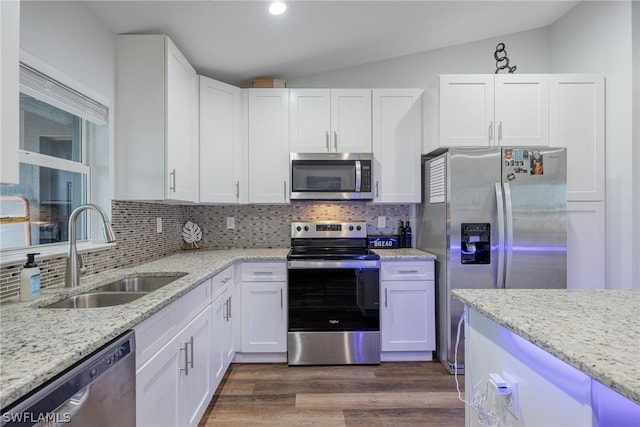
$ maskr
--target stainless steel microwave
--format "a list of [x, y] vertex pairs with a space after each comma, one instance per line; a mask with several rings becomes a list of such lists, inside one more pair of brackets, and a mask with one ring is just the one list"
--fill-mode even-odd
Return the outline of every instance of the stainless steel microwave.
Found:
[[373, 153], [290, 153], [291, 191], [290, 200], [373, 200], [372, 184], [373, 174]]

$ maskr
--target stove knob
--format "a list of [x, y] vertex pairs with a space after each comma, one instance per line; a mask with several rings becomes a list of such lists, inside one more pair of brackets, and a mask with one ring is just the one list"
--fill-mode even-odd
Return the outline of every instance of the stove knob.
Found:
[[361, 230], [361, 226], [358, 225], [356, 228], [358, 232], [359, 231]]
[[301, 226], [297, 226], [296, 229], [299, 233], [300, 232], [302, 228]]
[[309, 231], [309, 227], [307, 226], [305, 226], [304, 229], [305, 231]]
[[354, 229], [355, 228], [351, 225], [350, 227], [349, 225], [349, 231], [353, 231]]

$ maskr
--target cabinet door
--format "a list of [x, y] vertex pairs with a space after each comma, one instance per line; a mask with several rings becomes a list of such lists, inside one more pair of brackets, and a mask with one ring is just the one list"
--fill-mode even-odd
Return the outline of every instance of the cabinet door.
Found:
[[606, 279], [605, 202], [567, 202], [567, 289], [606, 289]]
[[241, 133], [241, 89], [212, 79], [200, 76], [200, 133], [199, 137], [200, 145], [200, 202], [219, 203], [238, 203], [240, 199], [240, 188], [247, 183], [241, 184], [242, 168]]
[[536, 74], [523, 75], [513, 74], [497, 74], [495, 78], [495, 145], [506, 146], [549, 146], [549, 95], [548, 76]]
[[434, 281], [381, 281], [381, 300], [383, 304], [381, 312], [381, 351], [427, 351], [435, 349]]
[[231, 285], [224, 295], [227, 306], [227, 313], [223, 329], [222, 338], [223, 336], [223, 362], [225, 371], [230, 365], [235, 355], [234, 328], [234, 320], [235, 310], [233, 309], [234, 305], [234, 300], [235, 286]]
[[242, 351], [247, 353], [254, 352], [285, 352], [287, 328], [286, 317], [286, 303], [287, 299], [285, 282], [242, 282]]
[[1, 1], [0, 6], [0, 44], [2, 55], [0, 59], [0, 140], [0, 184], [17, 184], [19, 180], [19, 77], [19, 41], [20, 3], [16, 1]]
[[143, 366], [136, 373], [136, 425], [153, 427], [162, 426], [174, 426], [181, 425], [179, 414], [180, 398], [179, 391], [180, 369], [184, 368], [185, 360], [179, 349], [181, 344], [177, 337], [173, 339], [162, 350], [157, 353]]
[[249, 89], [248, 98], [248, 116], [249, 130], [248, 134], [249, 166], [249, 203], [283, 203], [289, 200], [289, 174], [288, 119], [288, 89]]
[[185, 329], [180, 336], [183, 350], [181, 355], [185, 355], [185, 362], [188, 366], [188, 370], [181, 371], [180, 382], [180, 392], [182, 413], [181, 417], [182, 421], [180, 425], [189, 426], [197, 426], [209, 403], [211, 395], [210, 380], [210, 365], [211, 352], [210, 348], [211, 334], [211, 305], [204, 310]]
[[214, 392], [222, 380], [226, 369], [224, 365], [224, 349], [225, 345], [223, 336], [226, 322], [227, 310], [227, 302], [224, 293], [214, 300], [212, 307], [212, 323], [211, 346], [211, 375], [212, 383], [211, 387]]
[[372, 152], [372, 99], [371, 90], [367, 89], [345, 89], [335, 90], [331, 90], [331, 120], [330, 151], [337, 152], [355, 153], [368, 152]]
[[198, 112], [197, 98], [198, 94], [198, 80], [194, 69], [180, 52], [170, 39], [166, 38], [166, 83], [167, 87], [166, 110], [166, 145], [167, 185], [167, 198], [176, 200], [193, 201], [198, 201], [198, 155], [197, 134]]
[[331, 138], [331, 98], [329, 89], [291, 89], [289, 106], [290, 110], [290, 152], [307, 153], [314, 153], [334, 151], [330, 144]]
[[605, 104], [604, 100], [605, 86], [604, 76], [590, 75], [559, 74], [550, 76], [550, 145], [554, 146], [567, 147], [567, 196], [569, 201], [604, 201], [605, 185]]
[[439, 83], [439, 140], [440, 146], [490, 146], [493, 141], [494, 95], [494, 74], [486, 75], [441, 75]]
[[419, 203], [421, 199], [421, 172], [420, 168], [422, 104], [421, 97], [423, 90], [419, 89], [375, 89], [373, 93], [373, 151], [376, 161], [374, 171], [375, 177], [375, 201], [379, 202], [400, 203]]

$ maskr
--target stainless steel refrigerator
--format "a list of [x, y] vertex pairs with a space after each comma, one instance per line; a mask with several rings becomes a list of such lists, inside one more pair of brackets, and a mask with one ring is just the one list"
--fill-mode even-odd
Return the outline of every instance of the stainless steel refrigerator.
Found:
[[454, 361], [457, 325], [463, 311], [463, 305], [449, 296], [453, 288], [487, 289], [566, 288], [566, 149], [549, 147], [454, 147], [437, 150], [423, 157], [423, 202], [417, 210], [421, 223], [417, 231], [417, 246], [436, 255], [437, 331], [437, 357], [451, 373], [456, 365], [460, 374], [464, 369], [464, 338], [462, 329], [458, 349], [457, 366]]

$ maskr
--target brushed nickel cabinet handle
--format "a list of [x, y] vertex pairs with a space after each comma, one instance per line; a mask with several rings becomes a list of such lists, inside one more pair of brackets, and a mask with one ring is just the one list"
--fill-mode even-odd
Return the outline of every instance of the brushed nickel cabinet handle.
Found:
[[192, 335], [190, 338], [190, 342], [189, 342], [191, 349], [191, 356], [190, 367], [193, 368], [194, 366], [194, 339]]
[[181, 352], [184, 351], [185, 357], [184, 356], [184, 361], [185, 363], [184, 368], [180, 368], [180, 371], [184, 371], [185, 372], [185, 376], [188, 376], [189, 372], [188, 352], [188, 343], [184, 343], [184, 347], [181, 347], [180, 350]]
[[171, 173], [170, 171], [171, 182], [170, 187], [170, 191], [176, 192], [176, 170], [174, 169], [172, 169]]
[[325, 132], [326, 146], [327, 152], [330, 152], [329, 131], [327, 131]]
[[336, 152], [338, 151], [337, 142], [337, 133], [338, 132], [334, 131], [334, 147]]

